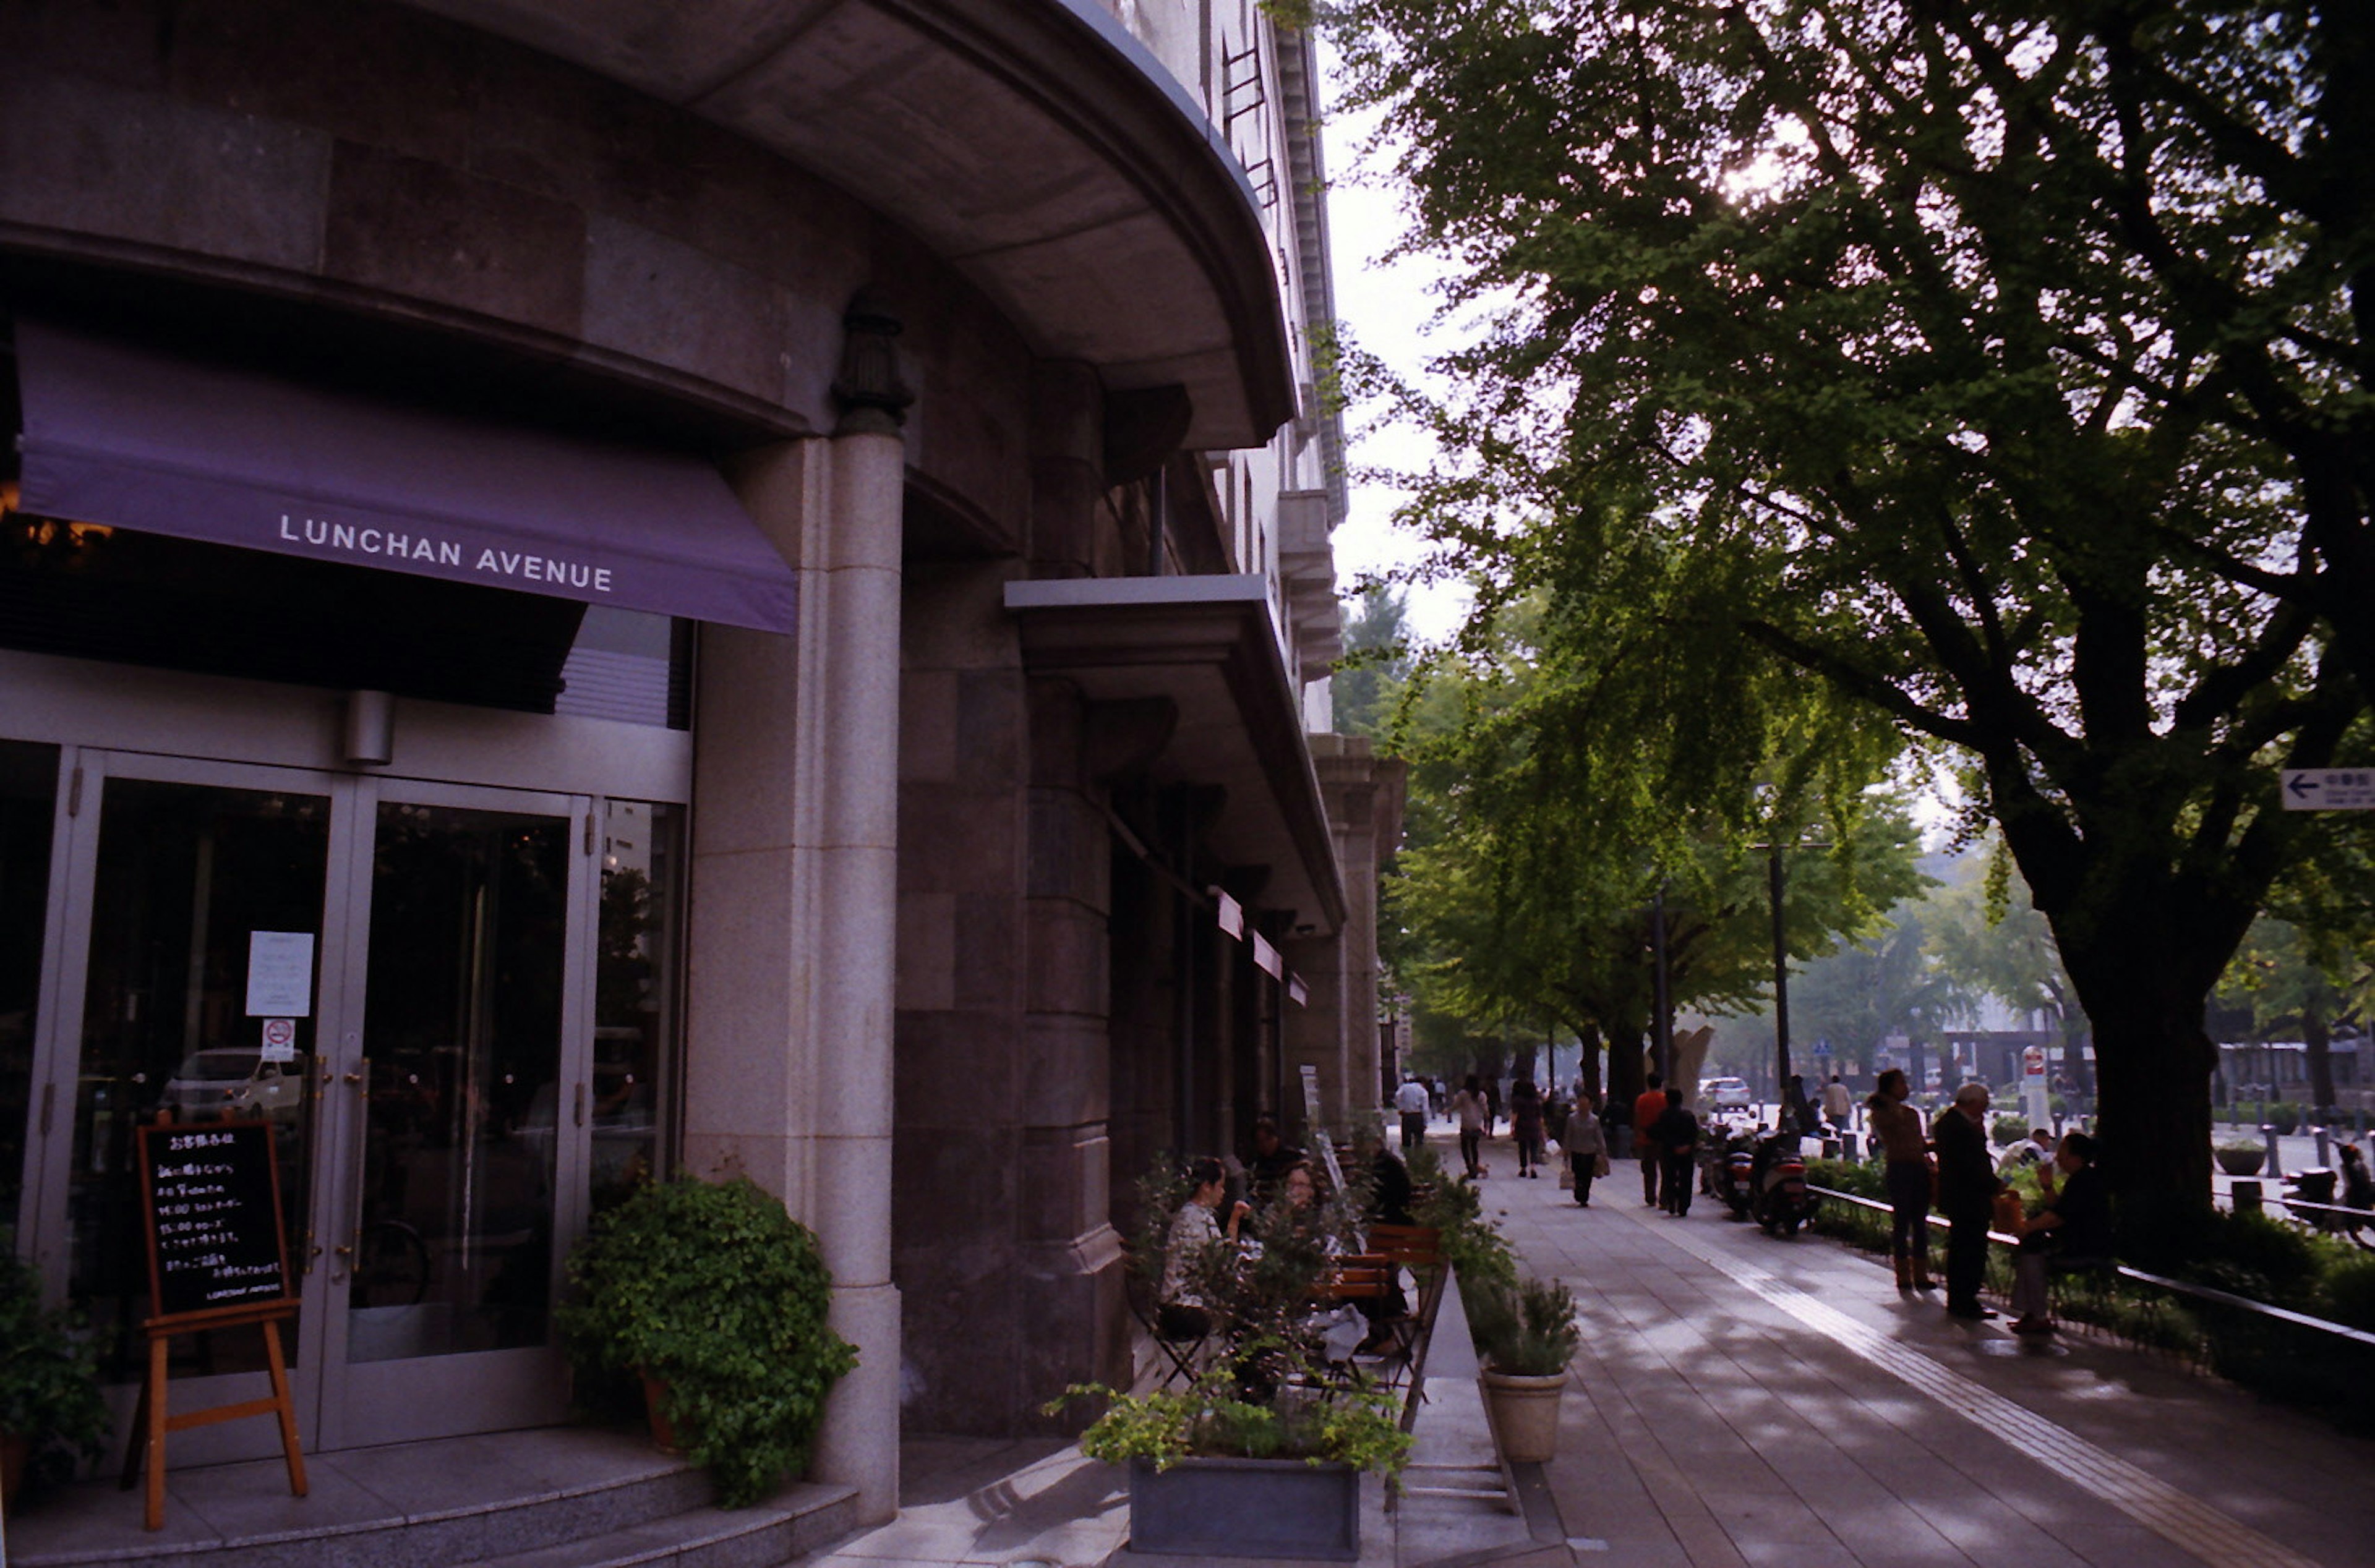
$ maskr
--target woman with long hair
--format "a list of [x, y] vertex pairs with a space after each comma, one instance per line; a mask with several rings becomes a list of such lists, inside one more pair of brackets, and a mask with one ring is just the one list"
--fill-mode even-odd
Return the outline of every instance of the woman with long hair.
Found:
[[1928, 1291], [1936, 1288], [1929, 1273], [1928, 1218], [1932, 1190], [1928, 1142], [1920, 1114], [1909, 1105], [1910, 1085], [1903, 1070], [1892, 1068], [1881, 1074], [1867, 1104], [1868, 1126], [1881, 1145], [1885, 1158], [1885, 1183], [1893, 1218], [1891, 1245], [1898, 1290]]

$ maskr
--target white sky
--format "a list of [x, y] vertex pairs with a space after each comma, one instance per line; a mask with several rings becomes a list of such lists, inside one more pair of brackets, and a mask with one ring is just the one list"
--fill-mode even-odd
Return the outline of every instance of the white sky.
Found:
[[[1377, 157], [1360, 158], [1357, 151], [1375, 124], [1375, 115], [1338, 118], [1331, 112], [1336, 92], [1333, 52], [1322, 46], [1323, 88], [1332, 104], [1323, 128], [1337, 311], [1358, 346], [1378, 356], [1402, 375], [1416, 378], [1426, 359], [1444, 346], [1424, 330], [1437, 303], [1429, 288], [1442, 269], [1430, 262], [1407, 260], [1388, 265], [1381, 259], [1405, 230], [1400, 192]], [[1349, 516], [1332, 536], [1340, 591], [1349, 591], [1362, 575], [1416, 561], [1424, 553], [1421, 540], [1390, 525], [1397, 491], [1355, 478], [1351, 485]], [[1349, 461], [1356, 469], [1365, 466], [1416, 466], [1411, 431], [1363, 431], [1374, 414], [1357, 407], [1345, 412]], [[1454, 585], [1433, 585], [1410, 593], [1411, 629], [1422, 638], [1441, 637], [1458, 627], [1468, 596]]]

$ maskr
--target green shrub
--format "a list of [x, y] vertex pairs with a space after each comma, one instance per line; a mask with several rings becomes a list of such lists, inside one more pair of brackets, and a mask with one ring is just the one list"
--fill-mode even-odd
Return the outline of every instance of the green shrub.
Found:
[[2324, 1259], [2315, 1240], [2303, 1231], [2263, 1212], [2215, 1213], [2181, 1272], [2183, 1277], [2273, 1303], [2289, 1305], [2312, 1293]]
[[1810, 1184], [1883, 1202], [1886, 1201], [1885, 1166], [1876, 1159], [1861, 1161], [1817, 1159], [1807, 1161], [1807, 1179]]
[[11, 1254], [0, 1253], [0, 1432], [24, 1439], [30, 1446], [29, 1464], [47, 1480], [65, 1480], [78, 1458], [95, 1460], [100, 1456], [112, 1421], [100, 1391], [96, 1349], [78, 1313], [41, 1309], [39, 1276], [33, 1267]]
[[2364, 1256], [2344, 1261], [2325, 1272], [2320, 1285], [2324, 1315], [2333, 1321], [2365, 1330], [2375, 1331], [2375, 1256]]
[[1042, 1410], [1054, 1417], [1077, 1400], [1103, 1400], [1105, 1408], [1081, 1433], [1081, 1447], [1089, 1458], [1119, 1466], [1142, 1457], [1162, 1470], [1190, 1456], [1249, 1458], [1303, 1458], [1313, 1464], [1341, 1463], [1395, 1480], [1409, 1458], [1414, 1439], [1400, 1430], [1393, 1394], [1365, 1377], [1351, 1385], [1300, 1383], [1259, 1402], [1245, 1398], [1232, 1370], [1223, 1366], [1207, 1372], [1185, 1391], [1158, 1390], [1142, 1396], [1120, 1392], [1101, 1384], [1075, 1385]]
[[1579, 1346], [1581, 1336], [1573, 1295], [1566, 1285], [1530, 1279], [1513, 1284], [1497, 1280], [1470, 1281], [1464, 1274], [1460, 1278], [1462, 1304], [1474, 1344], [1493, 1371], [1512, 1374], [1542, 1376], [1566, 1371]]
[[2026, 1139], [2031, 1130], [2030, 1123], [2025, 1115], [2000, 1113], [1991, 1119], [1991, 1131], [1993, 1142], [1999, 1146], [2008, 1147]]
[[857, 1364], [856, 1351], [826, 1324], [831, 1279], [809, 1232], [788, 1216], [781, 1203], [744, 1178], [719, 1184], [682, 1177], [648, 1185], [596, 1219], [591, 1232], [571, 1255], [567, 1272], [578, 1298], [555, 1314], [561, 1334], [582, 1370], [652, 1376], [667, 1385], [665, 1413], [682, 1436], [690, 1458], [711, 1470], [724, 1506], [748, 1506], [805, 1463], [807, 1444], [834, 1383]]

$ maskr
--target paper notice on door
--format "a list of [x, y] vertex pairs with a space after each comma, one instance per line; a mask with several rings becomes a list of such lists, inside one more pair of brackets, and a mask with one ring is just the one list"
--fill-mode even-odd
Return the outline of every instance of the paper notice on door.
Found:
[[245, 1015], [252, 1018], [298, 1018], [310, 1017], [314, 936], [310, 932], [252, 931], [246, 990]]

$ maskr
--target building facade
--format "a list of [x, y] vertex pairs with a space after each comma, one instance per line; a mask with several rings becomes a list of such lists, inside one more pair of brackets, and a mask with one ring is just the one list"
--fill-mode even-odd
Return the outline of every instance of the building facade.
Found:
[[[1323, 728], [1338, 624], [1328, 536], [1345, 502], [1317, 329], [1332, 319], [1311, 58], [1255, 6], [1069, 0], [0, 1], [12, 112], [0, 119], [0, 420], [17, 436], [0, 471], [0, 1218], [56, 1292], [92, 1312], [124, 1407], [144, 1302], [129, 1132], [159, 1110], [243, 1109], [272, 1121], [302, 1301], [294, 1361], [308, 1444], [332, 1449], [560, 1420], [570, 1394], [549, 1318], [567, 1247], [609, 1196], [661, 1169], [750, 1174], [819, 1233], [860, 1367], [835, 1393], [815, 1462], [880, 1518], [894, 1508], [900, 1431], [1027, 1431], [1048, 1395], [1131, 1364], [1118, 1236], [1128, 1184], [1162, 1151], [1232, 1149], [1259, 1111], [1341, 1126], [1377, 1101], [1374, 872], [1399, 810], [1393, 769]], [[241, 1457], [268, 1441], [242, 1422], [193, 1433], [176, 1456]]]

